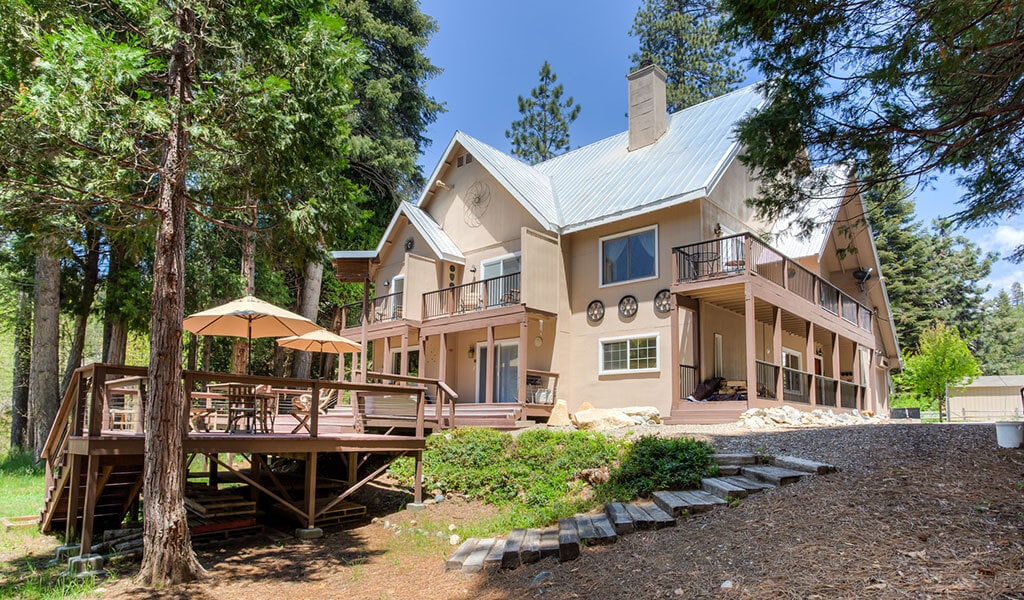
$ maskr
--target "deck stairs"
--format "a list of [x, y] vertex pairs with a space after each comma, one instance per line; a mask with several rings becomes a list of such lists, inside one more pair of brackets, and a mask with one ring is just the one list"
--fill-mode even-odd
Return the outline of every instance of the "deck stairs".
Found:
[[576, 560], [584, 546], [612, 544], [621, 536], [637, 531], [658, 529], [675, 526], [679, 520], [693, 514], [705, 512], [762, 491], [793, 483], [814, 474], [825, 474], [835, 471], [834, 466], [792, 457], [764, 457], [753, 454], [718, 454], [719, 470], [717, 476], [702, 479], [702, 490], [656, 491], [651, 499], [628, 503], [613, 502], [605, 504], [603, 512], [582, 514], [560, 519], [558, 525], [542, 529], [515, 529], [505, 538], [472, 538], [465, 540], [446, 562], [445, 570], [460, 570], [464, 573], [476, 573], [492, 569], [512, 569], [553, 556], [560, 562]]
[[[142, 464], [132, 465], [119, 464], [102, 466], [97, 482], [98, 490], [94, 520], [96, 530], [101, 531], [119, 527], [127, 513], [142, 484]], [[64, 532], [67, 522], [68, 504], [71, 498], [73, 485], [78, 487], [78, 503], [82, 504], [86, 495], [87, 476], [83, 469], [75, 476], [71, 473], [69, 465], [60, 465], [55, 474], [54, 482], [47, 487], [44, 505], [40, 512], [40, 528], [43, 533]], [[75, 529], [80, 531], [81, 523], [81, 509], [76, 511], [78, 522]]]

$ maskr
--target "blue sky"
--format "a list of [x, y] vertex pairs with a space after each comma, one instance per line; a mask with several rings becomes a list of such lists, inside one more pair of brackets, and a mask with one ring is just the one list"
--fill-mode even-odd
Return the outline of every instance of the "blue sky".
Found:
[[[630, 68], [629, 55], [636, 50], [637, 41], [628, 35], [639, 2], [635, 0], [518, 0], [514, 2], [421, 0], [422, 10], [436, 20], [439, 28], [426, 51], [433, 63], [445, 71], [427, 85], [430, 94], [446, 105], [447, 110], [426, 132], [433, 141], [419, 160], [426, 174], [431, 171], [457, 128], [499, 149], [510, 150], [504, 133], [518, 116], [516, 96], [528, 94], [537, 84], [537, 73], [544, 60], [548, 60], [566, 90], [583, 108], [571, 128], [572, 147], [582, 146], [626, 130], [626, 75]], [[961, 232], [986, 250], [1007, 254], [1015, 245], [1024, 244], [1024, 217], [1019, 216], [992, 227]], [[943, 177], [928, 189], [919, 190], [916, 196], [919, 217], [925, 221], [954, 213], [960, 192], [951, 177]], [[1014, 281], [1024, 281], [1024, 266], [1000, 260], [994, 269], [989, 281], [995, 290], [1008, 287]], [[752, 82], [761, 79], [752, 72], [747, 81]]]

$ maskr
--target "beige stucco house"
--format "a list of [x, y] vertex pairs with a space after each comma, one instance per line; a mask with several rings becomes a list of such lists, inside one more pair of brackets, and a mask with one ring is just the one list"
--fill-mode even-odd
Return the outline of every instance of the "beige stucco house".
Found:
[[[402, 203], [375, 250], [332, 253], [337, 273], [365, 275], [374, 290], [367, 302], [345, 306], [342, 334], [372, 343], [371, 370], [444, 379], [466, 403], [518, 403], [526, 416], [545, 416], [555, 398], [564, 399], [572, 411], [585, 401], [597, 407], [655, 405], [666, 419], [696, 423], [734, 420], [747, 407], [791, 404], [803, 409], [888, 410], [889, 369], [897, 366], [899, 353], [880, 267], [855, 182], [843, 166], [820, 168], [806, 213], [824, 223], [807, 237], [796, 236], [792, 222], [767, 223], [757, 220], [745, 201], [757, 193], [755, 180], [737, 157], [741, 149], [732, 134], [734, 123], [766, 102], [754, 85], [669, 115], [665, 111], [664, 72], [651, 65], [628, 76], [628, 130], [532, 167], [459, 131], [453, 136], [416, 203]], [[698, 382], [718, 376], [728, 385], [710, 402], [688, 402]]]

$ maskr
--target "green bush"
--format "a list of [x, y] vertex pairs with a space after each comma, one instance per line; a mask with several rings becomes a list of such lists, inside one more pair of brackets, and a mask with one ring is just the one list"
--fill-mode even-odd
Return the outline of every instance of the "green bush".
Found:
[[[607, 436], [590, 432], [571, 432], [536, 430], [524, 432], [517, 437], [486, 428], [459, 428], [448, 432], [434, 434], [428, 438], [423, 462], [424, 486], [427, 490], [438, 488], [447, 493], [457, 493], [506, 508], [510, 516], [508, 523], [513, 527], [545, 525], [560, 517], [591, 508], [595, 501], [587, 492], [587, 485], [579, 477], [581, 471], [612, 464], [619, 458], [624, 444]], [[412, 484], [414, 466], [412, 460], [399, 460], [392, 467], [390, 473], [405, 484]]]
[[717, 466], [713, 459], [714, 449], [705, 442], [684, 438], [662, 438], [651, 436], [645, 436], [638, 439], [627, 451], [620, 464], [612, 470], [609, 481], [600, 488], [599, 494], [602, 499], [627, 501], [640, 496], [645, 497], [658, 490], [675, 490], [699, 487], [701, 478], [717, 473]]

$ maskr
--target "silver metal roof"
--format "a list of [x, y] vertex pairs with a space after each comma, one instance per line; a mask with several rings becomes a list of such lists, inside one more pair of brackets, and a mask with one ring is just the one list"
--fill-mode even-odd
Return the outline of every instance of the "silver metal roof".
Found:
[[[411, 223], [423, 236], [434, 252], [436, 256], [444, 260], [461, 264], [465, 264], [465, 257], [460, 249], [433, 219], [429, 214], [409, 202], [402, 202], [399, 207], [398, 214], [405, 214]], [[391, 232], [395, 221], [393, 220], [384, 236], [378, 249], [378, 254], [382, 249], [384, 240], [386, 240]]]
[[961, 387], [967, 388], [990, 387], [1009, 387], [1019, 389], [1024, 387], [1024, 374], [1020, 375], [1008, 375], [1002, 376], [998, 375], [986, 376], [980, 376], [976, 378], [969, 384]]
[[669, 115], [667, 132], [653, 144], [633, 151], [628, 150], [628, 132], [621, 133], [538, 164], [534, 168], [550, 177], [561, 219], [563, 233], [578, 230], [706, 196], [739, 149], [734, 133], [735, 123], [765, 104], [765, 97], [755, 84]]
[[[799, 212], [778, 219], [772, 229], [772, 245], [782, 253], [792, 258], [798, 258], [810, 256], [820, 257], [825, 247], [837, 214], [846, 196], [846, 191], [850, 181], [851, 170], [847, 165], [835, 164], [817, 168], [801, 185], [808, 194], [806, 203]], [[819, 225], [804, 235], [799, 224], [805, 218]]]
[[377, 255], [376, 251], [355, 250], [357, 251], [333, 251], [329, 253], [330, 258], [335, 259], [374, 259]]

